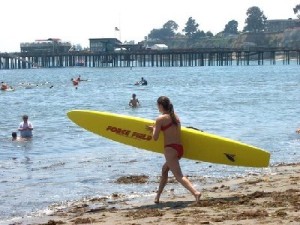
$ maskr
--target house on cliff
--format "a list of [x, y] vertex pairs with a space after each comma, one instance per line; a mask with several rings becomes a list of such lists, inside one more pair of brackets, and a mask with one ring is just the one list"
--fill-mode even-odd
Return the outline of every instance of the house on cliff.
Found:
[[265, 32], [283, 32], [287, 29], [296, 28], [296, 27], [300, 27], [300, 20], [298, 19], [294, 19], [288, 18], [290, 19], [280, 19], [268, 20], [266, 21], [266, 25]]

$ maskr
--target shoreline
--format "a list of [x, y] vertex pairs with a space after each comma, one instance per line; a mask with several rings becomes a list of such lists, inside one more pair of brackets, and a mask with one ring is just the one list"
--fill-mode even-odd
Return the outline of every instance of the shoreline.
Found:
[[300, 224], [300, 191], [299, 187], [300, 181], [300, 163], [293, 163], [289, 164], [282, 164], [269, 167], [270, 172], [266, 173], [251, 174], [244, 177], [230, 178], [223, 179], [206, 185], [199, 190], [203, 193], [199, 204], [195, 204], [193, 196], [189, 193], [177, 194], [174, 190], [162, 192], [161, 203], [157, 204], [153, 203], [155, 194], [131, 199], [125, 199], [117, 194], [112, 194], [111, 198], [95, 198], [77, 201], [70, 204], [68, 208], [50, 207], [48, 215], [42, 215], [39, 217], [28, 217], [16, 222], [9, 224], [32, 224], [36, 225], [49, 224], [112, 224], [116, 225], [127, 224], [143, 225], [144, 224], [166, 224], [170, 225], [187, 224], [223, 224], [227, 225], [236, 224]]

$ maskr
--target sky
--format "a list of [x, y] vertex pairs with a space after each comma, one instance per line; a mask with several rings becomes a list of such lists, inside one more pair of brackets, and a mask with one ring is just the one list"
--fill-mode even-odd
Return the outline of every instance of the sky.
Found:
[[[149, 1], [139, 0], [86, 0], [82, 1], [74, 0], [53, 0], [49, 1], [41, 0], [2, 0], [0, 6], [0, 52], [20, 52], [20, 43], [29, 42], [33, 42], [38, 39], [59, 38], [63, 41], [71, 42], [73, 46], [79, 44], [83, 47], [89, 47], [89, 38], [117, 38], [123, 42], [128, 41], [133, 41], [136, 43], [143, 40], [153, 29], [160, 29], [164, 24], [170, 20], [175, 21], [179, 26], [177, 32], [182, 32], [190, 16], [199, 24], [199, 29], [205, 32], [210, 31], [214, 34], [224, 30], [226, 24], [232, 20], [236, 20], [239, 25], [238, 30], [242, 30], [245, 26], [244, 22], [247, 17], [246, 13], [249, 8], [255, 6], [259, 7], [268, 19], [280, 19], [297, 18], [292, 9], [298, 4], [300, 4], [300, 0], [184, 0], [153, 0]], [[119, 31], [115, 31], [115, 27], [118, 27]]]

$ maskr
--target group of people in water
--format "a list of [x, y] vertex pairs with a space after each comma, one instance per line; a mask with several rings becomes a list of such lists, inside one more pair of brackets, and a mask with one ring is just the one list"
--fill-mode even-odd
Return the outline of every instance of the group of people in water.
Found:
[[[3, 81], [2, 81], [0, 86], [0, 90], [3, 91], [11, 91], [16, 89], [14, 88]], [[88, 81], [86, 80], [81, 79], [81, 78], [80, 74], [77, 78], [72, 78], [71, 80], [76, 89], [77, 89], [78, 86], [80, 81]], [[35, 85], [28, 83], [23, 83], [19, 84], [19, 85], [26, 89], [30, 89], [35, 86], [41, 86], [39, 85]], [[55, 86], [51, 85], [49, 87], [50, 89], [54, 87]], [[44, 83], [46, 84], [49, 82]], [[44, 85], [43, 83], [42, 85]]]
[[[2, 81], [1, 83], [0, 90], [3, 91], [13, 91], [17, 88], [16, 87], [18, 88], [31, 89], [35, 87], [46, 85], [48, 85], [48, 82], [43, 83], [39, 84], [36, 84], [24, 82], [20, 83], [14, 87], [9, 85]], [[52, 85], [49, 87], [51, 88], [54, 86]]]
[[[31, 138], [32, 138], [33, 135], [32, 134], [33, 126], [31, 122], [30, 122], [28, 118], [29, 118], [28, 115], [23, 115], [22, 117], [23, 121], [19, 124], [18, 130], [20, 133], [20, 137], [19, 137], [17, 132], [16, 131], [12, 132], [12, 140], [14, 141], [18, 141], [27, 140]], [[79, 75], [76, 79], [72, 79], [74, 86], [76, 85], [76, 87], [81, 80], [81, 75], [80, 77]], [[9, 88], [7, 84], [3, 82], [1, 82], [1, 90], [6, 90]], [[52, 85], [49, 87], [51, 88], [54, 86]]]
[[12, 140], [14, 141], [27, 140], [31, 138], [32, 138], [33, 134], [32, 135], [33, 126], [29, 119], [28, 115], [23, 115], [22, 117], [23, 121], [19, 124], [18, 130], [20, 133], [20, 137], [18, 137], [17, 132], [12, 132]]
[[[77, 89], [80, 82], [83, 81], [88, 81], [83, 79], [82, 79], [80, 75], [76, 78], [71, 78], [72, 83], [75, 88]], [[13, 90], [15, 89], [11, 86], [10, 86], [4, 82], [2, 81], [1, 83], [0, 90], [4, 91]], [[146, 85], [148, 84], [147, 80], [145, 80], [142, 76], [141, 80], [136, 82], [135, 85]], [[25, 88], [28, 89], [32, 88], [33, 85], [29, 83], [25, 85]], [[53, 88], [54, 86], [52, 85], [48, 88]], [[36, 86], [38, 86], [37, 84]], [[23, 84], [22, 85], [23, 87]]]
[[[141, 105], [140, 104], [140, 103], [137, 97], [136, 98], [136, 94], [132, 94], [132, 98], [129, 102], [129, 106], [133, 108], [135, 108]], [[146, 85], [148, 84], [147, 80], [146, 80], [142, 77], [141, 76], [141, 80], [136, 82], [135, 85]]]

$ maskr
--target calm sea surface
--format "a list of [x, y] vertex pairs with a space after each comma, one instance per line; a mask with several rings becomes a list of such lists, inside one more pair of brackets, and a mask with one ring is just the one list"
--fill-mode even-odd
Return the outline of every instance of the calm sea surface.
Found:
[[[183, 126], [193, 126], [209, 132], [244, 142], [271, 151], [271, 163], [300, 162], [300, 136], [294, 132], [300, 125], [299, 115], [300, 85], [299, 65], [284, 66], [279, 62], [274, 66], [186, 67], [182, 68], [72, 68], [17, 70], [0, 70], [0, 81], [4, 81], [17, 89], [12, 92], [0, 91], [0, 223], [7, 224], [8, 220], [44, 210], [50, 204], [96, 196], [107, 196], [113, 193], [120, 193], [127, 196], [153, 193], [157, 187], [157, 178], [160, 174], [160, 169], [164, 160], [162, 155], [137, 149], [104, 139], [78, 127], [67, 118], [66, 113], [73, 109], [87, 109], [105, 111], [153, 119], [157, 116], [156, 99], [161, 95], [167, 95], [174, 102], [175, 111], [180, 115]], [[183, 159], [181, 163], [184, 173], [190, 176], [217, 177], [226, 177], [245, 174], [251, 172], [261, 172], [261, 169], [243, 168], [204, 163]], [[11, 142], [11, 132], [16, 131], [23, 114], [27, 114], [34, 126], [34, 138], [27, 142]], [[146, 184], [121, 185], [114, 183], [117, 178], [128, 175], [149, 175], [150, 182]], [[142, 106], [136, 109], [129, 108], [127, 103], [135, 92]], [[70, 79], [79, 75], [88, 80], [80, 83], [78, 90], [73, 87]], [[132, 85], [142, 77], [148, 80], [148, 86], [138, 86]], [[175, 185], [177, 190], [185, 191], [178, 183], [167, 185], [167, 189]], [[201, 183], [194, 184], [201, 190]], [[25, 86], [30, 82], [30, 88]]]

